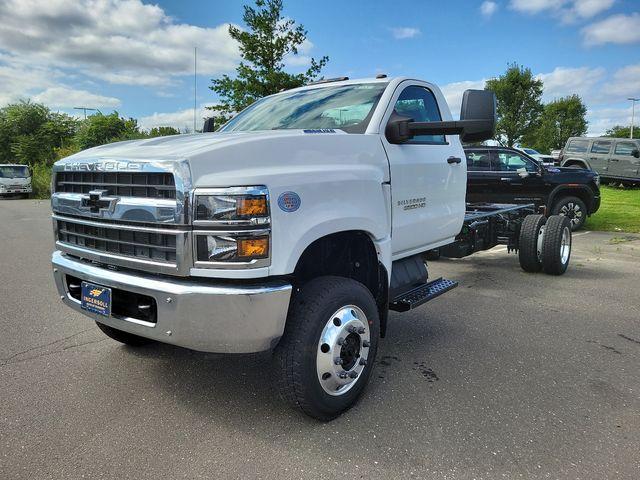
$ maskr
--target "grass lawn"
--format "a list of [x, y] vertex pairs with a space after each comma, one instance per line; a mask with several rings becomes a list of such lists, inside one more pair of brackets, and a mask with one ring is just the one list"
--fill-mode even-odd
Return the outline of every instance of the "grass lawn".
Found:
[[640, 188], [630, 189], [628, 188], [624, 189], [606, 186], [601, 187], [601, 188], [601, 206], [596, 214], [588, 218], [584, 228], [588, 230], [640, 233]]

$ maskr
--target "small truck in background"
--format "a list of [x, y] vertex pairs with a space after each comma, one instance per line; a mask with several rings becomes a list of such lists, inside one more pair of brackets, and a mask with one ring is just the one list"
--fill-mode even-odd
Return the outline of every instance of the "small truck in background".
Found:
[[9, 196], [22, 196], [26, 199], [32, 192], [32, 176], [30, 168], [26, 165], [16, 164], [0, 164], [0, 197]]
[[495, 98], [491, 92], [468, 90], [464, 95], [459, 121], [454, 121], [439, 87], [421, 80], [379, 77], [361, 80], [328, 80], [265, 97], [237, 115], [217, 132], [120, 142], [83, 151], [57, 162], [54, 167], [52, 203], [56, 250], [52, 257], [54, 278], [63, 303], [93, 319], [107, 336], [132, 346], [158, 341], [206, 352], [235, 353], [273, 351], [275, 382], [284, 399], [310, 416], [326, 422], [355, 404], [370, 378], [380, 337], [385, 335], [389, 311], [411, 310], [457, 286], [456, 281], [429, 277], [424, 254], [435, 249], [450, 257], [461, 257], [501, 244], [517, 252], [523, 270], [560, 275], [567, 269], [571, 250], [571, 228], [566, 217], [538, 215], [532, 205], [468, 204], [465, 200], [467, 178], [462, 141], [477, 142], [493, 137], [495, 121]]

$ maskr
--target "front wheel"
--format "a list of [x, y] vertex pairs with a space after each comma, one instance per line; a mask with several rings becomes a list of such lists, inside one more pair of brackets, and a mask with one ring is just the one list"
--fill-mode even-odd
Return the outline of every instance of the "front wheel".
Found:
[[281, 395], [286, 401], [306, 414], [321, 421], [329, 421], [354, 405], [367, 384], [374, 365], [379, 335], [379, 316], [375, 301], [371, 293], [363, 284], [348, 278], [326, 276], [312, 280], [299, 289], [292, 301], [284, 334], [274, 352], [276, 380]]
[[552, 215], [558, 215], [567, 217], [571, 224], [571, 230], [574, 231], [579, 230], [585, 223], [587, 215], [587, 208], [583, 200], [577, 197], [567, 196], [559, 199], [555, 202], [552, 211]]

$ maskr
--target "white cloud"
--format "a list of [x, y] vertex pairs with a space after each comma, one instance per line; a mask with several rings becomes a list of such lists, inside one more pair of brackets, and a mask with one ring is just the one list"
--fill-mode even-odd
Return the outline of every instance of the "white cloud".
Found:
[[209, 29], [177, 22], [156, 5], [145, 4], [140, 0], [1, 0], [0, 5], [0, 50], [28, 59], [34, 64], [62, 68], [72, 66], [84, 74], [116, 83], [143, 85], [157, 85], [173, 76], [188, 74], [193, 71], [193, 48], [198, 46], [198, 69], [204, 75], [216, 75], [233, 69], [239, 58], [238, 44], [228, 35], [228, 26], [224, 24]]
[[496, 2], [492, 1], [485, 1], [481, 4], [480, 8], [480, 11], [482, 15], [486, 18], [490, 18], [497, 10], [498, 6]]
[[[189, 108], [173, 112], [162, 112], [139, 118], [138, 122], [141, 127], [145, 129], [150, 129], [154, 127], [171, 126], [178, 129], [183, 132], [189, 131], [193, 131], [193, 108]], [[196, 128], [201, 129], [204, 118], [210, 117], [214, 114], [205, 108], [214, 104], [206, 103], [200, 105], [196, 115]]]
[[591, 96], [594, 89], [593, 87], [603, 79], [606, 71], [602, 68], [591, 68], [585, 67], [575, 68], [557, 67], [552, 72], [537, 75], [537, 77], [544, 82], [544, 87], [543, 100], [548, 102], [556, 98], [573, 94], [577, 94], [585, 98]]
[[566, 23], [570, 23], [591, 18], [611, 8], [616, 0], [511, 0], [510, 7], [514, 10], [527, 14], [532, 14], [549, 13], [554, 16], [559, 18]]
[[601, 45], [609, 43], [620, 44], [628, 44], [640, 42], [640, 13], [633, 13], [629, 15], [621, 14], [613, 15], [601, 21], [593, 23], [582, 29], [582, 33], [585, 44], [589, 46]]
[[46, 104], [50, 107], [55, 108], [71, 109], [82, 106], [94, 108], [115, 107], [120, 106], [121, 102], [118, 98], [104, 96], [96, 94], [83, 90], [76, 90], [68, 87], [60, 86], [51, 87], [33, 97], [34, 101]]
[[475, 81], [465, 81], [450, 83], [441, 87], [441, 90], [446, 99], [454, 118], [458, 118], [462, 102], [462, 99], [464, 91], [470, 89], [484, 89], [485, 80], [479, 80]]
[[588, 109], [586, 117], [589, 123], [587, 134], [591, 136], [599, 136], [605, 133], [607, 130], [616, 125], [621, 125], [625, 126], [631, 124], [631, 107], [614, 108]]
[[397, 27], [391, 29], [394, 38], [399, 39], [406, 39], [415, 38], [421, 34], [420, 28], [410, 27]]
[[[587, 119], [589, 123], [588, 135], [600, 135], [616, 124], [628, 125], [631, 120], [631, 108], [626, 105], [628, 96], [637, 96], [640, 91], [640, 64], [632, 64], [624, 67], [610, 74], [603, 68], [576, 67], [578, 68], [558, 67], [550, 72], [537, 74], [536, 77], [544, 81], [543, 102], [548, 102], [558, 98], [574, 94], [580, 95], [587, 107]], [[462, 100], [463, 92], [468, 89], [484, 89], [485, 80], [469, 80], [445, 84], [441, 89], [449, 105], [454, 118], [457, 118]]]

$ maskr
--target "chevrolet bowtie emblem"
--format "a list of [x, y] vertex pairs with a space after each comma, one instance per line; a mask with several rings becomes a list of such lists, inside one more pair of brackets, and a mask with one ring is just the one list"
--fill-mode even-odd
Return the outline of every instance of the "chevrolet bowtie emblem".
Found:
[[113, 197], [107, 197], [108, 190], [91, 190], [88, 195], [82, 197], [82, 201], [81, 205], [83, 208], [87, 208], [93, 213], [98, 213], [102, 210], [111, 210], [117, 201], [117, 198]]

